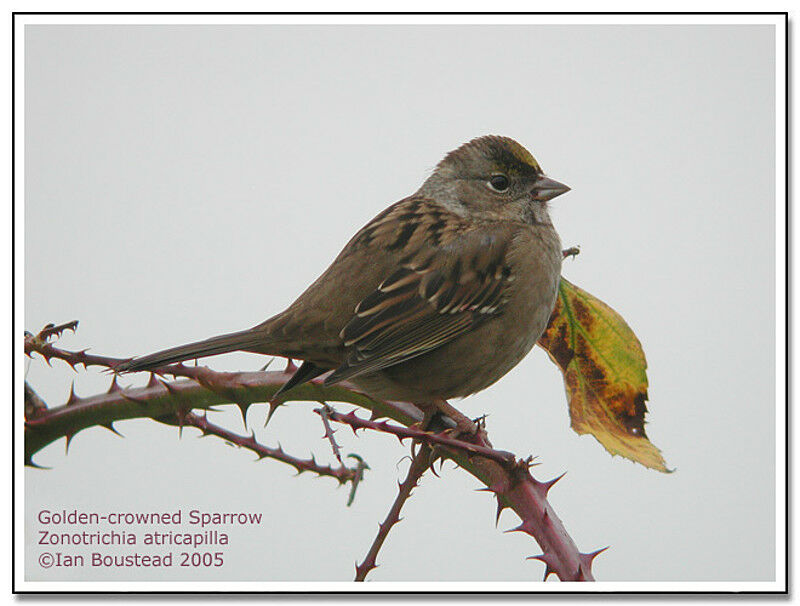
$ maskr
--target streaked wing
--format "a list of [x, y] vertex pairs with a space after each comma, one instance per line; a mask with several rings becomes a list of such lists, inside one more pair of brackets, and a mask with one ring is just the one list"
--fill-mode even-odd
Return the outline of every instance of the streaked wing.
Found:
[[358, 304], [354, 315], [341, 332], [347, 352], [345, 362], [325, 380], [328, 384], [397, 364], [440, 347], [489, 318], [502, 312], [508, 286], [514, 279], [506, 262], [506, 252], [513, 233], [508, 227], [481, 226], [458, 234], [444, 246], [425, 246], [404, 263]]

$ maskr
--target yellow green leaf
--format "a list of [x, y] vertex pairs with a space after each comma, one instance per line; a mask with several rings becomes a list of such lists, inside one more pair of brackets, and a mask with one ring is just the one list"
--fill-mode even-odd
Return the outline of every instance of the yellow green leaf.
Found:
[[661, 453], [648, 439], [644, 430], [647, 394], [646, 359], [639, 340], [621, 316], [610, 307], [595, 297], [562, 278], [557, 301], [548, 325], [539, 342], [562, 371], [570, 409], [571, 426], [579, 434], [591, 434], [613, 455], [620, 455], [650, 468], [669, 473]]

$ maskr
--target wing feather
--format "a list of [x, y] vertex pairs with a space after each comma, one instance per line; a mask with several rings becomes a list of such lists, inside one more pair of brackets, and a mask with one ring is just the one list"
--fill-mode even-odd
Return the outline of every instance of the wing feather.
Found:
[[[483, 226], [471, 230], [466, 229], [451, 241], [434, 251], [430, 245], [421, 246], [395, 271], [357, 305], [353, 316], [341, 332], [347, 352], [344, 363], [325, 380], [329, 384], [400, 363], [433, 350], [451, 341], [491, 317], [501, 313], [513, 277], [507, 263], [506, 254], [513, 235], [508, 226]], [[399, 233], [415, 233], [421, 226], [415, 228], [399, 227]], [[411, 214], [403, 220], [413, 221], [415, 216]]]

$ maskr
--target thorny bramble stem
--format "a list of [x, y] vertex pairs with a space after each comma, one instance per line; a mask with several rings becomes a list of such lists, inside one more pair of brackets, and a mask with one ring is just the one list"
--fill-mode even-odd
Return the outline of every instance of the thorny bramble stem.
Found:
[[424, 443], [434, 444], [465, 452], [468, 455], [478, 455], [505, 464], [511, 464], [516, 459], [512, 453], [496, 450], [482, 445], [476, 444], [460, 439], [451, 438], [443, 434], [436, 434], [412, 427], [407, 427], [381, 422], [364, 419], [356, 415], [354, 411], [344, 414], [331, 410], [328, 414], [330, 420], [351, 426], [353, 430], [360, 429], [369, 429], [395, 435], [401, 442], [406, 439], [414, 439]]
[[403, 506], [424, 473], [430, 465], [430, 459], [431, 449], [423, 443], [412, 457], [410, 468], [404, 481], [398, 484], [399, 491], [385, 519], [379, 526], [378, 532], [363, 562], [356, 565], [356, 572], [355, 581], [363, 582], [369, 572], [377, 567], [376, 559], [379, 551], [393, 526], [401, 520], [400, 513]]
[[335, 431], [331, 427], [329, 421], [329, 413], [332, 409], [326, 404], [322, 408], [315, 410], [321, 417], [325, 431], [324, 438], [327, 438], [330, 443], [334, 455], [341, 465], [344, 465], [341, 455], [340, 447], [336, 441], [334, 435]]
[[214, 435], [239, 447], [247, 449], [255, 453], [259, 459], [269, 458], [283, 462], [295, 468], [299, 474], [306, 472], [311, 472], [321, 476], [333, 477], [341, 484], [353, 482], [358, 474], [357, 469], [348, 468], [344, 464], [335, 468], [329, 465], [319, 465], [313, 456], [308, 459], [301, 459], [287, 454], [280, 446], [276, 448], [268, 447], [258, 442], [253, 434], [246, 436], [239, 435], [208, 421], [207, 416], [190, 412], [183, 416], [183, 425], [199, 428], [203, 435]]

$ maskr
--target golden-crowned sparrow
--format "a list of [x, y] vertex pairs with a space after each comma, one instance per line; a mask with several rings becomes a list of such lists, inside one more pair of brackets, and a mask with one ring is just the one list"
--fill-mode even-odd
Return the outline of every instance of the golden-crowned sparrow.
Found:
[[119, 371], [147, 370], [179, 361], [238, 350], [288, 357], [305, 361], [282, 391], [332, 370], [324, 384], [347, 380], [375, 398], [412, 402], [428, 413], [452, 410], [445, 400], [470, 395], [496, 382], [528, 354], [544, 329], [555, 303], [562, 258], [560, 241], [548, 214], [547, 202], [570, 188], [545, 176], [533, 156], [520, 144], [507, 137], [486, 136], [474, 139], [446, 155], [416, 193], [386, 209], [355, 234], [326, 271], [286, 310], [252, 328], [136, 358], [117, 367]]

